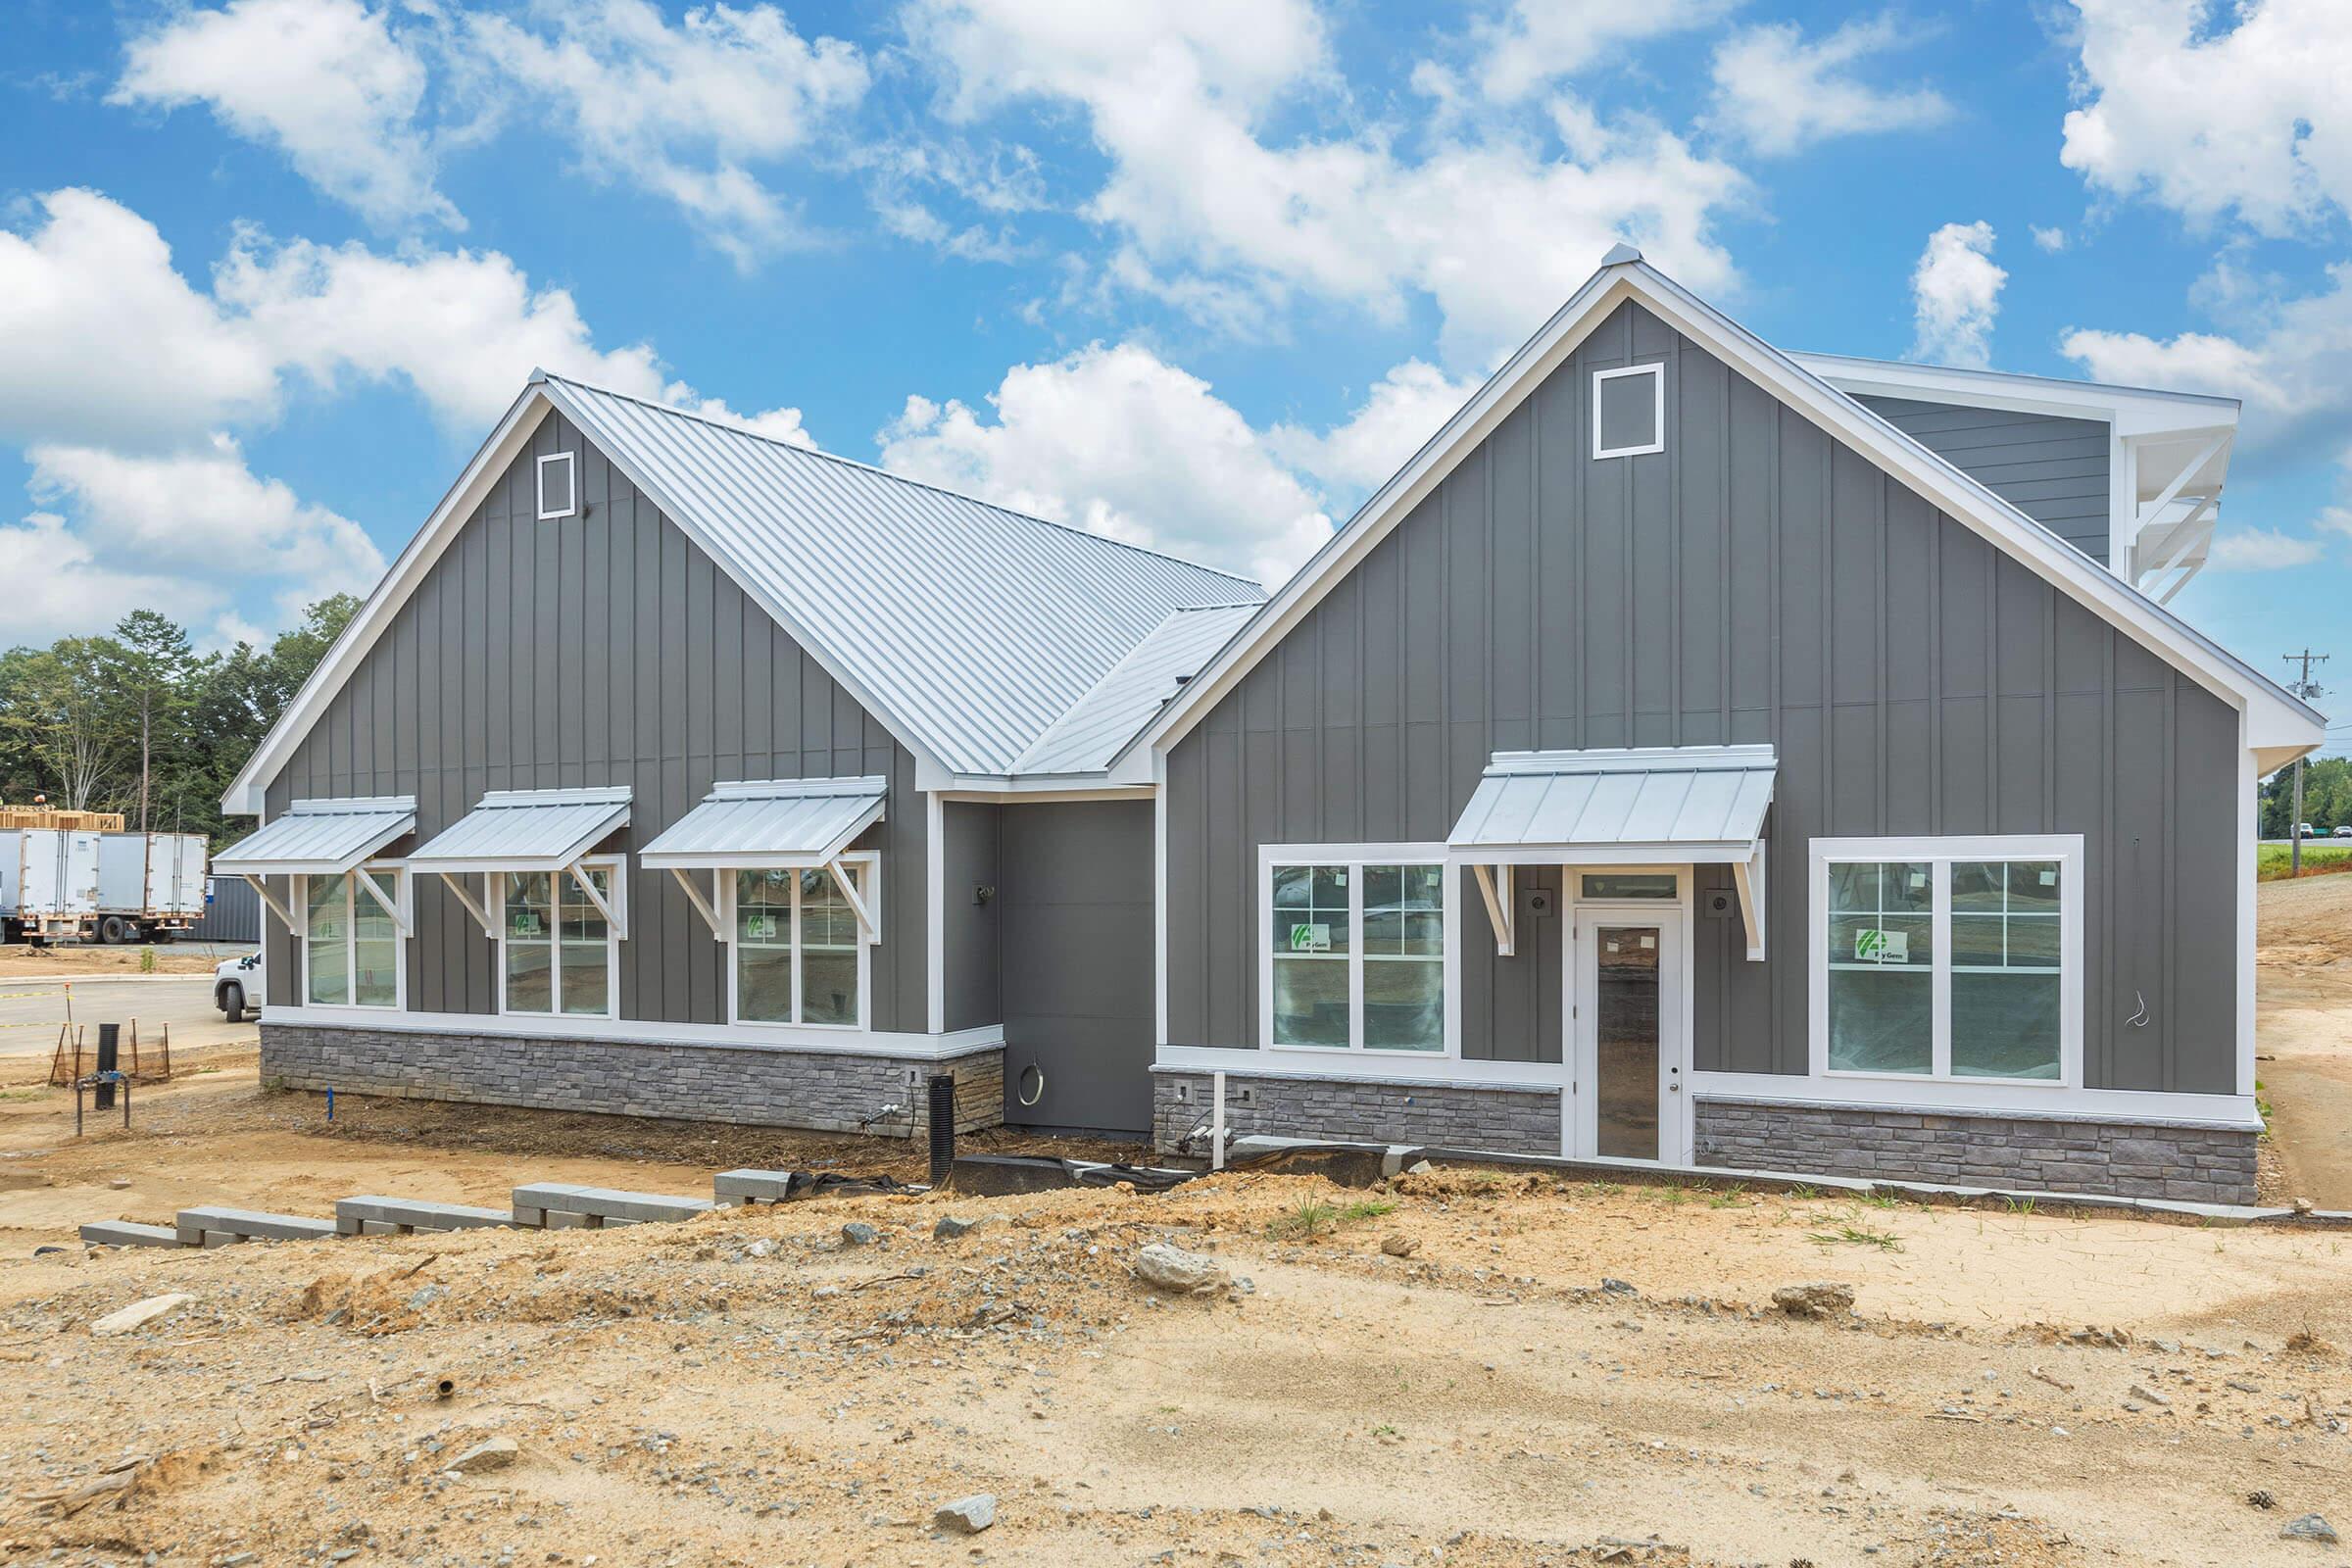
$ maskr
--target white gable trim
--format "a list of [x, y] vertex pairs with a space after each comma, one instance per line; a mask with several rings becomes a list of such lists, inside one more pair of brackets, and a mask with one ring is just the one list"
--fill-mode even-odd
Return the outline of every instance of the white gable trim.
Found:
[[[223, 795], [220, 808], [228, 814], [262, 814], [267, 787], [313, 729], [410, 599], [522, 451], [549, 412], [561, 413], [578, 427], [556, 383], [536, 379], [517, 399], [308, 679]], [[669, 499], [642, 483], [620, 455], [597, 449], [745, 593], [925, 767], [939, 767], [933, 754], [840, 667], [794, 619], [736, 571], [728, 555], [711, 544]], [[577, 511], [581, 476], [574, 466], [574, 504]]]
[[1152, 778], [1152, 755], [1176, 745], [1274, 647], [1622, 304], [1633, 299], [1836, 438], [1839, 439], [2115, 627], [2144, 643], [2245, 715], [2245, 745], [2308, 752], [2324, 741], [2325, 720], [2282, 689], [1908, 436], [1636, 258], [1607, 264], [1299, 570], [1112, 762], [1111, 782], [1141, 782]]

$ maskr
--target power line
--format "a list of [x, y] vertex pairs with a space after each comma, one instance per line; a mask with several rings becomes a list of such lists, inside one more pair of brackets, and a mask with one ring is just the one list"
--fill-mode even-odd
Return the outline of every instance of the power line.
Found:
[[[2304, 759], [2299, 755], [2294, 761], [2289, 828], [2290, 854], [2290, 876], [2300, 876], [2301, 853], [2304, 835], [2303, 808]], [[2328, 655], [2315, 655], [2308, 647], [2300, 653], [2281, 656], [2284, 662], [2299, 665], [2298, 678], [2289, 684], [2290, 693], [2307, 702], [2312, 702], [2324, 695], [2322, 687], [2312, 677], [2313, 665], [2328, 662]]]

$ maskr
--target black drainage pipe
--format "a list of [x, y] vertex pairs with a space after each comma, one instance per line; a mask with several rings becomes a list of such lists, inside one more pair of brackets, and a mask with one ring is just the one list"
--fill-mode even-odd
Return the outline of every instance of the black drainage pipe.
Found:
[[100, 1023], [99, 1028], [96, 1070], [99, 1076], [93, 1099], [94, 1109], [105, 1111], [114, 1108], [116, 1095], [115, 1085], [111, 1075], [119, 1070], [120, 1028], [119, 1023]]
[[955, 1078], [948, 1074], [934, 1074], [928, 1080], [929, 1180], [934, 1188], [945, 1182], [955, 1162]]

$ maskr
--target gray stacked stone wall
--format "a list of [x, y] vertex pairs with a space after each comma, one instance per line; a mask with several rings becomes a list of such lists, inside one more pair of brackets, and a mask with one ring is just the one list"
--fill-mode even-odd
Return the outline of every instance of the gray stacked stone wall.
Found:
[[[261, 1027], [262, 1076], [293, 1088], [555, 1109], [909, 1137], [927, 1127], [926, 1079], [937, 1072], [955, 1076], [957, 1131], [975, 1131], [1002, 1123], [1003, 1049], [992, 1045], [941, 1062], [846, 1052], [797, 1051], [791, 1048], [625, 1042], [270, 1024]], [[863, 1128], [859, 1124], [892, 1103], [900, 1110]]]
[[[1557, 1088], [1431, 1086], [1347, 1079], [1318, 1080], [1227, 1073], [1226, 1123], [1231, 1136], [1256, 1134], [1340, 1141], [1410, 1144], [1502, 1152], [1557, 1155], [1561, 1137], [1561, 1094]], [[1211, 1076], [1205, 1072], [1153, 1070], [1153, 1130], [1155, 1148], [1168, 1152], [1211, 1110]]]
[[1694, 1104], [1694, 1163], [1700, 1166], [1825, 1174], [1964, 1186], [2243, 1204], [2255, 1202], [2256, 1135], [2249, 1131], [2193, 1123], [2116, 1123], [2072, 1119], [1776, 1104], [1702, 1099]]

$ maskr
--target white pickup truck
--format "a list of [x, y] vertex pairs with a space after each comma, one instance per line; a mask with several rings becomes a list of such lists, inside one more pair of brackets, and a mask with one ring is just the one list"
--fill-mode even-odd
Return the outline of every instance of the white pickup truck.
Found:
[[217, 966], [215, 988], [216, 1004], [229, 1023], [241, 1023], [249, 1016], [258, 1017], [263, 987], [263, 955], [258, 951], [243, 957], [223, 961]]

